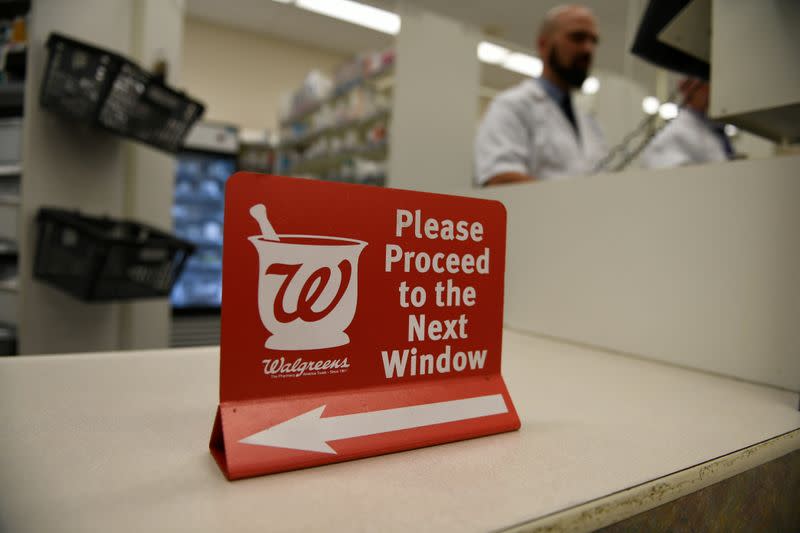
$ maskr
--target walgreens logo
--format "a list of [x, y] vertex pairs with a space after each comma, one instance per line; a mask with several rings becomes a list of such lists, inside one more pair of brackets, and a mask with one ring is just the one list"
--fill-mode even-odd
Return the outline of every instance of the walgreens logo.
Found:
[[368, 243], [361, 240], [331, 236], [277, 234], [266, 216], [266, 208], [262, 203], [250, 207], [250, 214], [258, 221], [262, 234], [248, 237], [258, 252], [259, 274], [257, 299], [260, 318], [269, 335], [265, 341], [265, 347], [274, 350], [315, 350], [344, 346], [351, 341], [345, 332], [354, 317], [357, 305], [357, 269], [359, 256]]
[[343, 358], [313, 361], [304, 361], [302, 357], [298, 357], [291, 361], [287, 361], [285, 357], [281, 357], [274, 359], [266, 359], [262, 360], [264, 367], [264, 374], [279, 377], [299, 377], [305, 375], [316, 375], [338, 373], [346, 372], [350, 367], [347, 356]]

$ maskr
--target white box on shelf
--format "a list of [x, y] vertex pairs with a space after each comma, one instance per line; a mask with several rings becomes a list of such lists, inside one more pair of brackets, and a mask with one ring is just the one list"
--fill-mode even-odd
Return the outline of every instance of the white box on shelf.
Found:
[[0, 119], [0, 165], [18, 165], [21, 158], [22, 138], [22, 117], [15, 117], [13, 118], [6, 118]]

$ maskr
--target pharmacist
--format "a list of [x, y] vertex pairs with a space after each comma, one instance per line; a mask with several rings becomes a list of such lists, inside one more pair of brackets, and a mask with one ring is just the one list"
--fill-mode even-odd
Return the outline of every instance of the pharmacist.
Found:
[[480, 127], [475, 142], [475, 181], [480, 186], [559, 178], [590, 174], [607, 153], [607, 148], [601, 131], [593, 119], [572, 107], [571, 91], [580, 88], [589, 73], [598, 39], [598, 31], [593, 13], [587, 7], [571, 5], [555, 7], [545, 15], [537, 39], [537, 47], [544, 64], [541, 77], [526, 80], [497, 96], [490, 106]]
[[734, 150], [724, 131], [724, 125], [710, 120], [707, 116], [710, 86], [707, 82], [698, 79], [686, 78], [680, 81], [678, 88], [684, 97], [683, 106], [678, 116], [656, 135], [640, 156], [640, 164], [645, 168], [663, 168], [728, 161], [734, 157]]

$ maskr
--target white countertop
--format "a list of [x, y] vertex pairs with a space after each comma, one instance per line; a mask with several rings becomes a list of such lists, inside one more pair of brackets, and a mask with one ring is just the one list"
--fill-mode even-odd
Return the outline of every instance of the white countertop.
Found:
[[[5, 358], [0, 363], [0, 531], [397, 531], [402, 530], [483, 531], [509, 527], [595, 500], [709, 461], [800, 428], [798, 394], [508, 331], [504, 335], [504, 376], [522, 421], [521, 431], [379, 457], [233, 482], [226, 481], [207, 449], [218, 397], [218, 352], [216, 348]], [[779, 454], [800, 448], [800, 438], [782, 438]]]

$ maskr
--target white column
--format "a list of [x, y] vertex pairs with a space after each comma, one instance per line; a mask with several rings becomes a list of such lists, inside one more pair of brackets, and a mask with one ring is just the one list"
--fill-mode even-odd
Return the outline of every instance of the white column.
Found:
[[[127, 218], [144, 222], [168, 231], [172, 230], [171, 208], [173, 203], [175, 162], [174, 156], [139, 143], [127, 142], [128, 169], [126, 182], [124, 211]], [[131, 57], [147, 70], [152, 70], [156, 62], [165, 61], [167, 68], [166, 82], [173, 87], [180, 87], [183, 27], [185, 5], [184, 1], [141, 0], [134, 1], [133, 36]], [[149, 349], [164, 348], [168, 346], [171, 323], [171, 310], [168, 298], [134, 301], [121, 306], [120, 349]]]
[[[166, 344], [168, 309], [165, 301], [138, 307], [115, 304], [87, 304], [33, 279], [36, 232], [35, 216], [41, 205], [77, 209], [88, 214], [104, 214], [114, 217], [127, 217], [168, 228], [173, 179], [172, 158], [147, 148], [132, 148], [132, 143], [108, 133], [61, 117], [40, 108], [39, 93], [47, 58], [45, 42], [53, 30], [139, 60], [146, 69], [151, 67], [150, 60], [161, 55], [173, 66], [179, 64], [183, 3], [129, 0], [39, 0], [33, 2], [30, 17], [28, 68], [25, 101], [22, 192], [20, 214], [20, 284], [18, 306], [20, 353], [29, 354], [80, 351], [116, 350], [123, 346], [162, 346]], [[141, 317], [149, 313], [144, 323]]]
[[401, 4], [402, 29], [396, 40], [397, 60], [390, 141], [391, 145], [389, 160], [389, 187], [445, 192], [467, 186], [471, 183], [473, 168], [473, 145], [479, 96], [479, 65], [476, 52], [480, 32], [466, 24], [427, 12], [410, 5]]
[[119, 335], [119, 306], [114, 304], [87, 304], [33, 279], [33, 268], [36, 234], [35, 214], [42, 205], [82, 210], [87, 213], [117, 216], [122, 215], [125, 160], [124, 142], [106, 133], [57, 116], [39, 107], [39, 93], [47, 58], [45, 44], [50, 32], [56, 31], [124, 53], [128, 51], [131, 40], [130, 22], [132, 7], [130, 0], [40, 0], [33, 2], [30, 15], [29, 44], [23, 132], [23, 168], [19, 236], [19, 352], [25, 354], [116, 349]]

